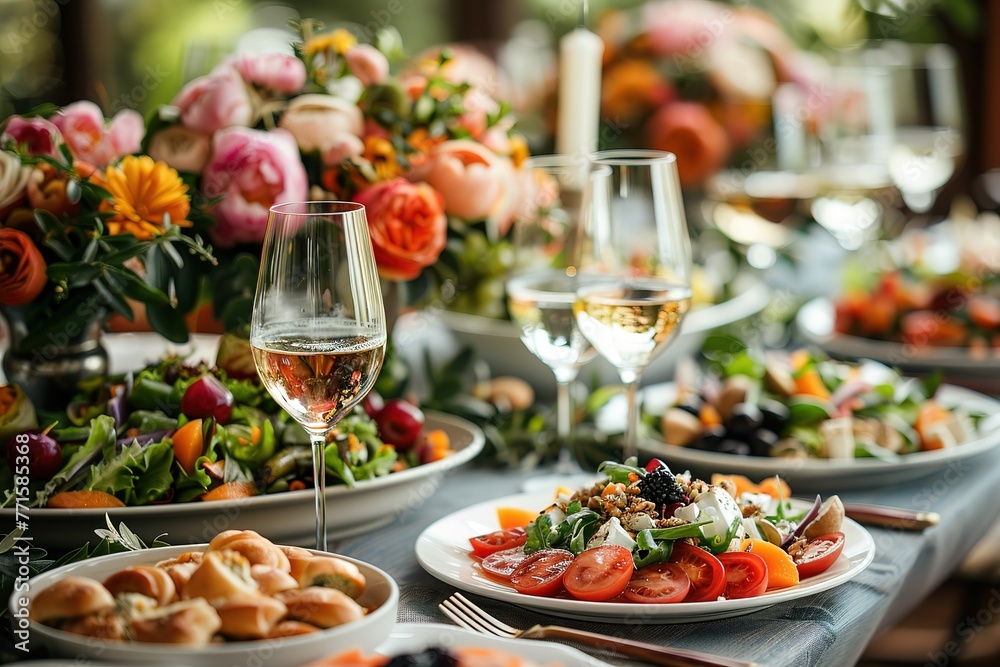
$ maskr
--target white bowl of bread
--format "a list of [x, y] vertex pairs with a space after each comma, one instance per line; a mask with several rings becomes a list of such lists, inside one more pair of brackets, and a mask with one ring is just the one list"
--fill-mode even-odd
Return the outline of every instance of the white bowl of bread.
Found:
[[225, 531], [206, 545], [167, 547], [116, 554], [67, 565], [31, 579], [27, 593], [14, 593], [8, 606], [15, 615], [26, 601], [29, 612], [31, 642], [46, 645], [55, 656], [99, 658], [104, 661], [134, 664], [219, 667], [251, 660], [272, 667], [293, 667], [342, 649], [361, 648], [370, 651], [385, 640], [395, 624], [399, 588], [385, 572], [363, 562], [318, 551], [275, 545], [253, 531]]

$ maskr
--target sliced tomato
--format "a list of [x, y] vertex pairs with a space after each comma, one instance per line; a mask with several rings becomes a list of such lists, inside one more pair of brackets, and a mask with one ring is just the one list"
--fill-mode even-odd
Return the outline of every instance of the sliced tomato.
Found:
[[482, 560], [480, 565], [485, 572], [492, 576], [500, 579], [509, 581], [511, 575], [516, 569], [528, 556], [524, 551], [522, 547], [516, 547], [491, 554]]
[[632, 602], [661, 604], [674, 603], [683, 601], [689, 593], [691, 582], [684, 570], [680, 565], [668, 562], [660, 562], [637, 570], [632, 576], [624, 592], [625, 598]]
[[679, 565], [689, 577], [691, 586], [685, 601], [691, 602], [712, 601], [722, 595], [726, 585], [725, 571], [722, 564], [716, 556], [705, 550], [686, 543], [678, 542], [674, 544], [669, 562]]
[[805, 578], [819, 574], [830, 568], [839, 557], [843, 550], [845, 541], [845, 536], [843, 532], [833, 532], [819, 536], [808, 541], [803, 550], [796, 554], [793, 558], [800, 577]]
[[511, 573], [510, 580], [513, 587], [520, 593], [544, 597], [552, 597], [563, 591], [563, 575], [576, 556], [570, 552], [560, 549], [544, 549], [530, 555]]
[[753, 597], [760, 595], [767, 589], [768, 582], [767, 567], [764, 560], [757, 554], [745, 552], [725, 552], [717, 556], [724, 568], [726, 584], [723, 595], [727, 599], [735, 599]]
[[521, 546], [527, 541], [527, 535], [525, 529], [520, 527], [516, 527], [501, 530], [471, 538], [469, 540], [475, 556], [484, 557], [496, 552]]
[[567, 591], [575, 598], [588, 601], [607, 601], [621, 594], [629, 583], [634, 570], [634, 564], [631, 551], [624, 547], [612, 544], [604, 544], [584, 551], [577, 556], [565, 571], [563, 583]]

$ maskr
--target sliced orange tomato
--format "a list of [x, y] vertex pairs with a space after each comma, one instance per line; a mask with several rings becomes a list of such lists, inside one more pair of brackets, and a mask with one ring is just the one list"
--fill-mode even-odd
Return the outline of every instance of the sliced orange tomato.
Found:
[[767, 541], [751, 539], [746, 539], [741, 544], [741, 550], [756, 554], [762, 558], [767, 566], [768, 574], [768, 581], [767, 590], [789, 587], [799, 584], [799, 573], [795, 563], [791, 556], [780, 547]]
[[245, 481], [233, 481], [221, 485], [202, 495], [200, 500], [211, 502], [209, 501], [228, 500], [246, 498], [258, 495], [258, 488], [253, 482]]
[[934, 434], [932, 425], [946, 422], [951, 419], [951, 413], [933, 400], [929, 400], [920, 405], [915, 425], [915, 429], [920, 437], [922, 449], [927, 450], [941, 449], [945, 446], [940, 437]]
[[172, 436], [175, 457], [182, 468], [189, 476], [193, 473], [198, 458], [202, 456], [204, 449], [204, 440], [202, 426], [204, 422], [200, 419], [195, 419], [181, 426]]
[[733, 474], [725, 475], [718, 473], [714, 473], [711, 477], [711, 484], [718, 487], [724, 481], [728, 481], [732, 483], [736, 490], [736, 495], [737, 499], [744, 493], [760, 493], [760, 487], [745, 476]]
[[791, 496], [791, 490], [789, 486], [782, 478], [770, 477], [764, 479], [759, 485], [759, 492], [767, 494], [776, 499], [781, 498], [788, 500]]
[[113, 508], [124, 507], [125, 503], [116, 497], [103, 491], [91, 490], [82, 490], [78, 491], [66, 491], [55, 494], [49, 498], [46, 506], [52, 508], [77, 509], [102, 508]]
[[513, 528], [525, 528], [540, 515], [537, 511], [511, 507], [498, 507], [496, 510], [501, 529], [505, 530]]

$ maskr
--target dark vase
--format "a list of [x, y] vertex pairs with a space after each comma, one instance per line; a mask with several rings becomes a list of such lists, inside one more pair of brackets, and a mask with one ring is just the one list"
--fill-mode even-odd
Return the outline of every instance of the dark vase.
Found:
[[0, 311], [7, 322], [9, 331], [9, 345], [3, 356], [2, 367], [7, 383], [17, 384], [37, 408], [62, 411], [76, 392], [78, 383], [85, 378], [106, 373], [108, 368], [108, 355], [101, 342], [101, 326], [105, 319], [104, 312], [96, 313], [93, 318], [81, 326], [68, 325], [64, 330], [52, 334], [47, 342], [28, 348], [23, 344], [30, 331], [30, 326], [19, 308], [4, 308]]

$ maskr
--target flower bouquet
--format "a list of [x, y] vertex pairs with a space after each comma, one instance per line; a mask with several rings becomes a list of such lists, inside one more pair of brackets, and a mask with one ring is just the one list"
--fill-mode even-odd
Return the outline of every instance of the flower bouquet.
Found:
[[132, 320], [134, 303], [144, 304], [151, 327], [171, 341], [185, 342], [189, 333], [182, 315], [194, 305], [190, 287], [199, 284], [201, 265], [215, 261], [210, 250], [198, 236], [184, 233], [204, 218], [192, 204], [188, 186], [175, 169], [139, 152], [145, 124], [135, 111], [123, 111], [108, 123], [97, 105], [80, 101], [61, 110], [51, 105], [5, 121], [0, 134], [0, 309], [10, 330], [10, 345], [4, 357], [4, 371], [9, 381], [17, 382], [30, 398], [44, 407], [64, 399], [81, 376], [106, 371], [107, 358], [96, 337], [111, 312]]
[[212, 280], [214, 311], [228, 331], [237, 331], [248, 322], [259, 251], [271, 205], [290, 201], [312, 199], [354, 200], [365, 205], [376, 260], [383, 281], [413, 284], [424, 295], [442, 293], [451, 301], [476, 285], [463, 283], [467, 264], [455, 259], [473, 239], [500, 239], [511, 225], [521, 165], [527, 154], [524, 142], [511, 132], [513, 121], [505, 105], [493, 100], [482, 87], [464, 80], [447, 49], [419, 59], [392, 76], [387, 55], [399, 47], [385, 32], [374, 41], [379, 47], [358, 43], [348, 31], [319, 32], [321, 25], [307, 19], [298, 24], [302, 39], [292, 45], [293, 52], [228, 56], [209, 74], [191, 81], [153, 118], [147, 137], [148, 153], [190, 176], [218, 222], [208, 235], [224, 257]]

